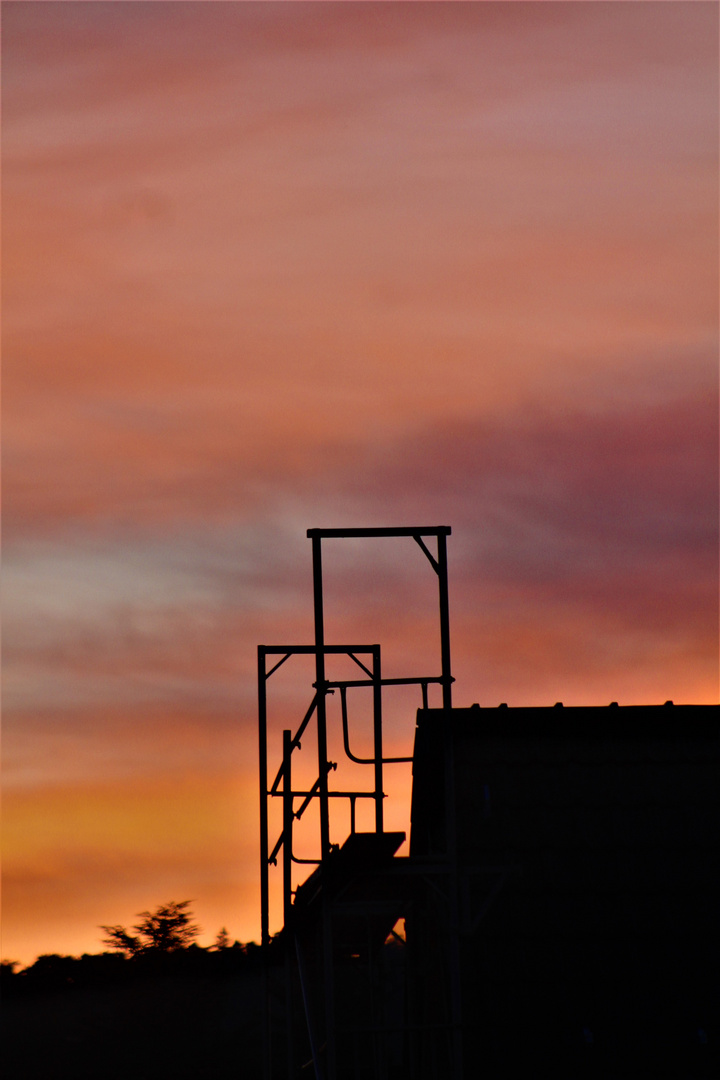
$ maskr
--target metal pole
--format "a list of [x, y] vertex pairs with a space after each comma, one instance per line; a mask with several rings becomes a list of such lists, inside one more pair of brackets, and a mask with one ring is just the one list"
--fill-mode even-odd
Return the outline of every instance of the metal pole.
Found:
[[447, 550], [446, 534], [439, 534], [437, 538], [440, 618], [443, 708], [446, 712], [443, 725], [445, 757], [445, 802], [448, 856], [450, 873], [449, 891], [450, 971], [450, 986], [452, 1037], [451, 1042], [454, 1080], [462, 1080], [463, 1070], [462, 1004], [459, 923], [459, 868], [458, 863], [454, 747], [451, 716], [452, 702], [452, 684], [450, 650]]
[[320, 820], [321, 859], [325, 859], [330, 849], [328, 795], [327, 776], [328, 772], [327, 755], [326, 704], [323, 603], [321, 537], [313, 534], [312, 540], [314, 611], [317, 703], [317, 729]]
[[261, 859], [261, 945], [266, 946], [269, 941], [269, 879], [268, 856], [268, 816], [267, 793], [267, 716], [265, 658], [264, 648], [259, 645], [258, 650], [259, 762], [260, 802], [260, 837]]
[[292, 746], [292, 731], [285, 729], [283, 734], [283, 912], [285, 947], [286, 1011], [286, 1034], [287, 1072], [288, 1080], [292, 1080], [294, 1073], [293, 1022], [292, 1007], [292, 941], [294, 934], [292, 904], [292, 839], [293, 817], [292, 774], [291, 764]]
[[380, 645], [375, 645], [372, 652], [373, 672], [373, 716], [374, 738], [374, 769], [375, 791], [375, 828], [377, 833], [383, 833], [383, 759], [382, 732], [382, 695]]
[[[320, 806], [321, 866], [324, 871], [327, 857], [330, 853], [327, 748], [323, 596], [322, 587], [322, 569], [321, 536], [312, 533], [313, 581], [315, 636], [317, 707], [318, 778]], [[328, 879], [323, 874], [322, 913], [323, 941], [323, 969], [326, 1054], [326, 1080], [336, 1080], [335, 1059], [334, 967], [333, 963], [331, 902], [328, 896]]]
[[442, 683], [443, 709], [452, 709], [452, 684], [450, 650], [448, 584], [447, 545], [446, 535], [442, 533], [437, 536], [440, 622]]
[[258, 646], [258, 705], [260, 813], [260, 847], [261, 915], [261, 980], [262, 1010], [263, 1076], [264, 1080], [270, 1080], [271, 1068], [269, 984], [268, 986], [269, 916], [268, 820], [267, 791], [267, 720], [265, 654], [264, 647]]
[[291, 918], [292, 893], [291, 884], [292, 862], [292, 834], [293, 810], [291, 756], [292, 752], [292, 732], [286, 728], [283, 732], [283, 881], [283, 916], [285, 928]]

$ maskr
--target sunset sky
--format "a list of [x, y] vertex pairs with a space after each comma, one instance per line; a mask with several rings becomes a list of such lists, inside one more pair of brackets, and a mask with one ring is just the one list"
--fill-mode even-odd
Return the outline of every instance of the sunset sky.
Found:
[[[164, 901], [190, 899], [208, 945], [222, 926], [242, 941], [259, 938], [256, 645], [312, 641], [310, 527], [449, 524], [450, 610], [456, 704], [710, 703], [718, 700], [718, 6], [715, 2], [354, 3], [328, 2], [8, 2], [2, 3], [4, 499], [4, 853], [3, 958], [29, 963], [38, 953], [100, 951], [100, 923], [123, 923]], [[398, 540], [327, 544], [328, 640], [381, 642], [387, 675], [438, 674], [434, 575], [415, 544]], [[298, 723], [312, 695], [310, 669], [292, 660], [270, 685], [274, 731]], [[417, 700], [399, 694], [388, 710], [388, 741], [409, 753]], [[402, 823], [410, 775], [401, 765], [389, 780], [392, 823]]]

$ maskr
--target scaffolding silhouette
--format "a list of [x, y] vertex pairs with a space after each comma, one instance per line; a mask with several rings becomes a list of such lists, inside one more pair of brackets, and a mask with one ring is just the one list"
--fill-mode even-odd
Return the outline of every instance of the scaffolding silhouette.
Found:
[[[393, 930], [399, 920], [407, 915], [420, 881], [442, 878], [452, 939], [450, 954], [457, 954], [457, 875], [452, 859], [453, 843], [448, 844], [449, 858], [417, 861], [396, 856], [406, 834], [384, 831], [383, 770], [385, 765], [412, 761], [412, 756], [383, 756], [382, 697], [384, 686], [419, 686], [423, 709], [428, 707], [428, 686], [435, 684], [441, 688], [443, 709], [452, 709], [447, 558], [448, 526], [307, 530], [312, 543], [315, 644], [258, 646], [262, 945], [266, 955], [265, 1076], [296, 1076], [308, 1051], [317, 1080], [334, 1080], [342, 1076], [382, 1078], [400, 1075], [407, 1057], [408, 1015], [388, 1017], [395, 1009], [397, 973], [390, 970], [383, 949], [388, 938], [403, 940]], [[325, 641], [322, 552], [323, 540], [379, 537], [410, 538], [421, 548], [437, 578], [440, 640], [440, 673], [388, 679], [382, 676], [380, 644], [329, 644]], [[268, 679], [289, 659], [297, 653], [315, 657], [314, 696], [296, 731], [284, 730], [282, 761], [271, 781], [267, 770]], [[372, 789], [332, 790], [327, 779], [337, 765], [328, 759], [326, 697], [337, 689], [340, 694], [343, 744], [347, 760], [372, 769]], [[348, 714], [348, 690], [372, 687], [373, 755], [362, 757], [351, 751]], [[451, 963], [449, 1007], [438, 1021], [446, 1036], [445, 1075], [460, 1077], [460, 1027], [459, 968]], [[285, 1061], [279, 1065], [272, 1029], [271, 951], [282, 952], [285, 985], [281, 1024], [284, 1029]], [[319, 845], [316, 859], [300, 859], [293, 850], [293, 825], [316, 799], [319, 809]], [[312, 722], [317, 743], [317, 779], [309, 788], [293, 788], [293, 756]], [[269, 873], [282, 860], [283, 931], [274, 941], [269, 931]], [[350, 806], [350, 834], [340, 849], [330, 842], [330, 805], [335, 800], [345, 800]], [[358, 667], [360, 678], [331, 681], [326, 678], [326, 657], [344, 654]], [[374, 831], [360, 833], [356, 828], [356, 805], [359, 799], [374, 803]], [[282, 800], [282, 829], [272, 848], [269, 832], [269, 801]], [[316, 868], [297, 890], [292, 889], [293, 863], [312, 863]], [[437, 542], [434, 554], [425, 540]]]

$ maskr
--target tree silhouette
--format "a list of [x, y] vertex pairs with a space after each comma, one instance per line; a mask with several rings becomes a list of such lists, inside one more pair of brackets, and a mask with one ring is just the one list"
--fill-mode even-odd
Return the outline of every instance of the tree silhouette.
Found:
[[230, 947], [230, 939], [226, 928], [222, 927], [215, 938], [214, 948], [219, 951]]
[[192, 913], [188, 910], [192, 901], [187, 900], [180, 902], [171, 901], [167, 904], [158, 906], [154, 912], [144, 911], [137, 916], [141, 921], [132, 927], [136, 934], [132, 934], [122, 925], [113, 926], [101, 925], [107, 936], [102, 939], [103, 943], [126, 954], [133, 956], [152, 951], [167, 953], [188, 947], [202, 930], [192, 922]]

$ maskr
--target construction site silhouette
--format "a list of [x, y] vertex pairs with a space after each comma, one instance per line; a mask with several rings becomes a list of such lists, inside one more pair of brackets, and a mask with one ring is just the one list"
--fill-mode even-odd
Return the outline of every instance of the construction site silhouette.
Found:
[[[556, 1077], [708, 1077], [720, 1074], [718, 1017], [720, 1013], [718, 926], [720, 883], [717, 849], [720, 810], [718, 708], [714, 704], [586, 707], [453, 707], [448, 597], [447, 526], [373, 529], [311, 529], [315, 633], [313, 644], [258, 647], [264, 1080], [313, 1076], [320, 1080], [461, 1080], [475, 1076], [513, 1078], [546, 1073]], [[440, 656], [435, 672], [384, 678], [380, 644], [327, 643], [325, 636], [322, 542], [380, 537], [419, 544], [437, 578]], [[295, 730], [284, 729], [278, 760], [269, 761], [270, 677], [298, 654], [312, 658], [315, 676], [310, 704]], [[383, 694], [388, 686], [417, 686], [420, 701], [408, 754], [390, 757], [383, 751]], [[408, 854], [398, 854], [407, 836], [384, 828], [387, 768], [412, 762], [412, 806]], [[360, 687], [372, 695], [372, 753], [352, 753], [350, 702]], [[348, 761], [366, 768], [368, 784], [343, 786], [343, 764], [327, 757], [330, 731]], [[293, 842], [301, 818], [312, 808], [317, 816], [315, 851], [300, 857]], [[275, 867], [282, 899], [282, 931], [269, 933]], [[313, 758], [314, 782], [296, 782], [304, 741]], [[357, 667], [357, 678], [330, 678], [329, 666], [342, 656]], [[372, 805], [374, 828], [357, 829], [357, 807]], [[337, 823], [349, 821], [349, 833], [338, 842]], [[429, 693], [440, 693], [440, 707], [429, 707]]]
[[[223, 930], [212, 947], [198, 947], [190, 901], [170, 902], [140, 913], [135, 926], [103, 926], [114, 953], [76, 957], [46, 954], [23, 972], [2, 964], [2, 1075], [63, 1080], [229, 1080], [236, 1077], [297, 1080], [513, 1080], [547, 1073], [555, 1080], [717, 1077], [720, 1029], [718, 705], [673, 705], [592, 707], [455, 707], [450, 652], [447, 527], [311, 531], [314, 574], [315, 641], [258, 647], [261, 847], [262, 944], [231, 944]], [[387, 677], [398, 656], [378, 645], [327, 642], [333, 603], [323, 601], [323, 545], [349, 539], [359, 560], [378, 537], [409, 548], [437, 591], [439, 658], [427, 672]], [[296, 668], [312, 669], [307, 708], [293, 729], [284, 728], [290, 702], [298, 702]], [[392, 609], [412, 629], [417, 609], [403, 593], [406, 610]], [[412, 768], [412, 790], [394, 780]]]

